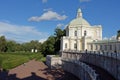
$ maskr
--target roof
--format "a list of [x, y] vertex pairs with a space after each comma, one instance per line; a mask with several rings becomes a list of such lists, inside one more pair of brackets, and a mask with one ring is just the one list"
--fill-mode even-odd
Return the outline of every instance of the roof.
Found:
[[80, 8], [79, 7], [78, 12], [82, 12]]
[[111, 43], [120, 42], [120, 41], [116, 40], [100, 40], [91, 42], [90, 43], [100, 44], [98, 43]]
[[77, 12], [77, 17], [70, 22], [69, 25], [70, 26], [76, 27], [76, 25], [86, 26], [90, 26], [90, 25], [82, 16], [82, 12], [80, 8], [79, 8]]
[[73, 19], [69, 24], [69, 26], [72, 26], [81, 25], [85, 26], [84, 25], [90, 26], [90, 25], [84, 18], [80, 17], [80, 18]]

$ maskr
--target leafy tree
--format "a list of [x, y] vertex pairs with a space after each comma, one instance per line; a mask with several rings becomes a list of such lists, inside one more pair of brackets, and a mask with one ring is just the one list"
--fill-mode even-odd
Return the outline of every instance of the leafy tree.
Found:
[[15, 47], [15, 51], [19, 52], [23, 51], [22, 45], [18, 43], [16, 43], [14, 49]]
[[18, 44], [14, 41], [7, 41], [6, 44], [7, 48], [7, 52], [15, 52], [16, 44]]
[[22, 44], [22, 48], [23, 46], [22, 50], [26, 52], [30, 52], [32, 48], [33, 49], [38, 49], [36, 50], [41, 51], [40, 48], [41, 50], [40, 46], [41, 48], [41, 43], [40, 42], [36, 40], [32, 40], [32, 41], [25, 43]]
[[0, 59], [0, 71], [2, 67], [2, 62], [3, 60], [1, 56]]
[[55, 41], [55, 37], [53, 36], [51, 36], [43, 43], [41, 48], [42, 52], [44, 55], [45, 56], [49, 54], [54, 54], [55, 47], [54, 49]]
[[30, 44], [29, 42], [31, 48], [33, 49], [37, 49], [39, 43], [36, 39], [35, 42], [33, 39], [31, 42], [30, 40]]
[[43, 53], [41, 54], [44, 54], [45, 57], [47, 53], [45, 52], [47, 44], [46, 45], [47, 42], [45, 40], [45, 42], [41, 44], [41, 49], [39, 50]]
[[60, 49], [60, 41], [61, 37], [65, 35], [65, 30], [63, 30], [57, 27], [55, 30], [55, 31], [54, 35], [49, 37], [44, 43], [40, 43], [40, 42], [36, 40], [32, 40], [32, 41], [20, 44], [14, 41], [6, 41], [5, 37], [3, 36], [0, 37], [0, 52], [7, 52], [5, 51], [9, 52], [13, 52], [20, 51], [30, 52], [32, 48], [33, 49], [36, 49], [44, 54], [53, 54], [59, 51]]
[[65, 30], [59, 29], [61, 28], [56, 28], [55, 31], [54, 36], [50, 36], [41, 46], [41, 51], [44, 55], [45, 56], [48, 54], [53, 54], [57, 53], [60, 49], [60, 41], [61, 37], [65, 35]]
[[60, 49], [60, 40], [63, 35], [64, 37], [66, 33], [65, 30], [63, 30], [58, 27], [55, 29], [55, 34], [54, 32], [55, 38], [55, 52], [58, 52]]
[[6, 44], [6, 40], [5, 36], [1, 36], [0, 39], [0, 52], [6, 52], [7, 49]]

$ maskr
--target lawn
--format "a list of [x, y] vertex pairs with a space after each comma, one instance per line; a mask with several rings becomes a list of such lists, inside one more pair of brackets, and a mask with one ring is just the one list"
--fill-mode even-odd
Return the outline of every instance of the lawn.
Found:
[[40, 53], [0, 53], [0, 65], [3, 69], [8, 70], [18, 66], [24, 63], [29, 61], [30, 60], [34, 59], [42, 61], [45, 61], [45, 57], [42, 57], [44, 56]]

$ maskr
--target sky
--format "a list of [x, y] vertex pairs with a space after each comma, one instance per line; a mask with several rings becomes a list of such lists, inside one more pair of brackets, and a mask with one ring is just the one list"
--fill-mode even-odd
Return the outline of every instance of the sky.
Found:
[[54, 31], [56, 27], [60, 27], [60, 28], [64, 29], [67, 24], [76, 17], [77, 12], [78, 8], [81, 8], [83, 14], [83, 18], [84, 18], [92, 25], [102, 25], [103, 34], [103, 38], [107, 37], [108, 38], [109, 38], [116, 35], [118, 30], [120, 29], [120, 0], [0, 0], [0, 36], [4, 36], [3, 35], [9, 40], [14, 40], [18, 42], [27, 42], [32, 40], [36, 40], [43, 41], [47, 39], [50, 35], [54, 35]]

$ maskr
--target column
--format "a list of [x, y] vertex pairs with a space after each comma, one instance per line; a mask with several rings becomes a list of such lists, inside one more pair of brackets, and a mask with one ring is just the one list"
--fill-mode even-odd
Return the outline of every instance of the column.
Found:
[[71, 51], [71, 38], [69, 38], [69, 48]]

